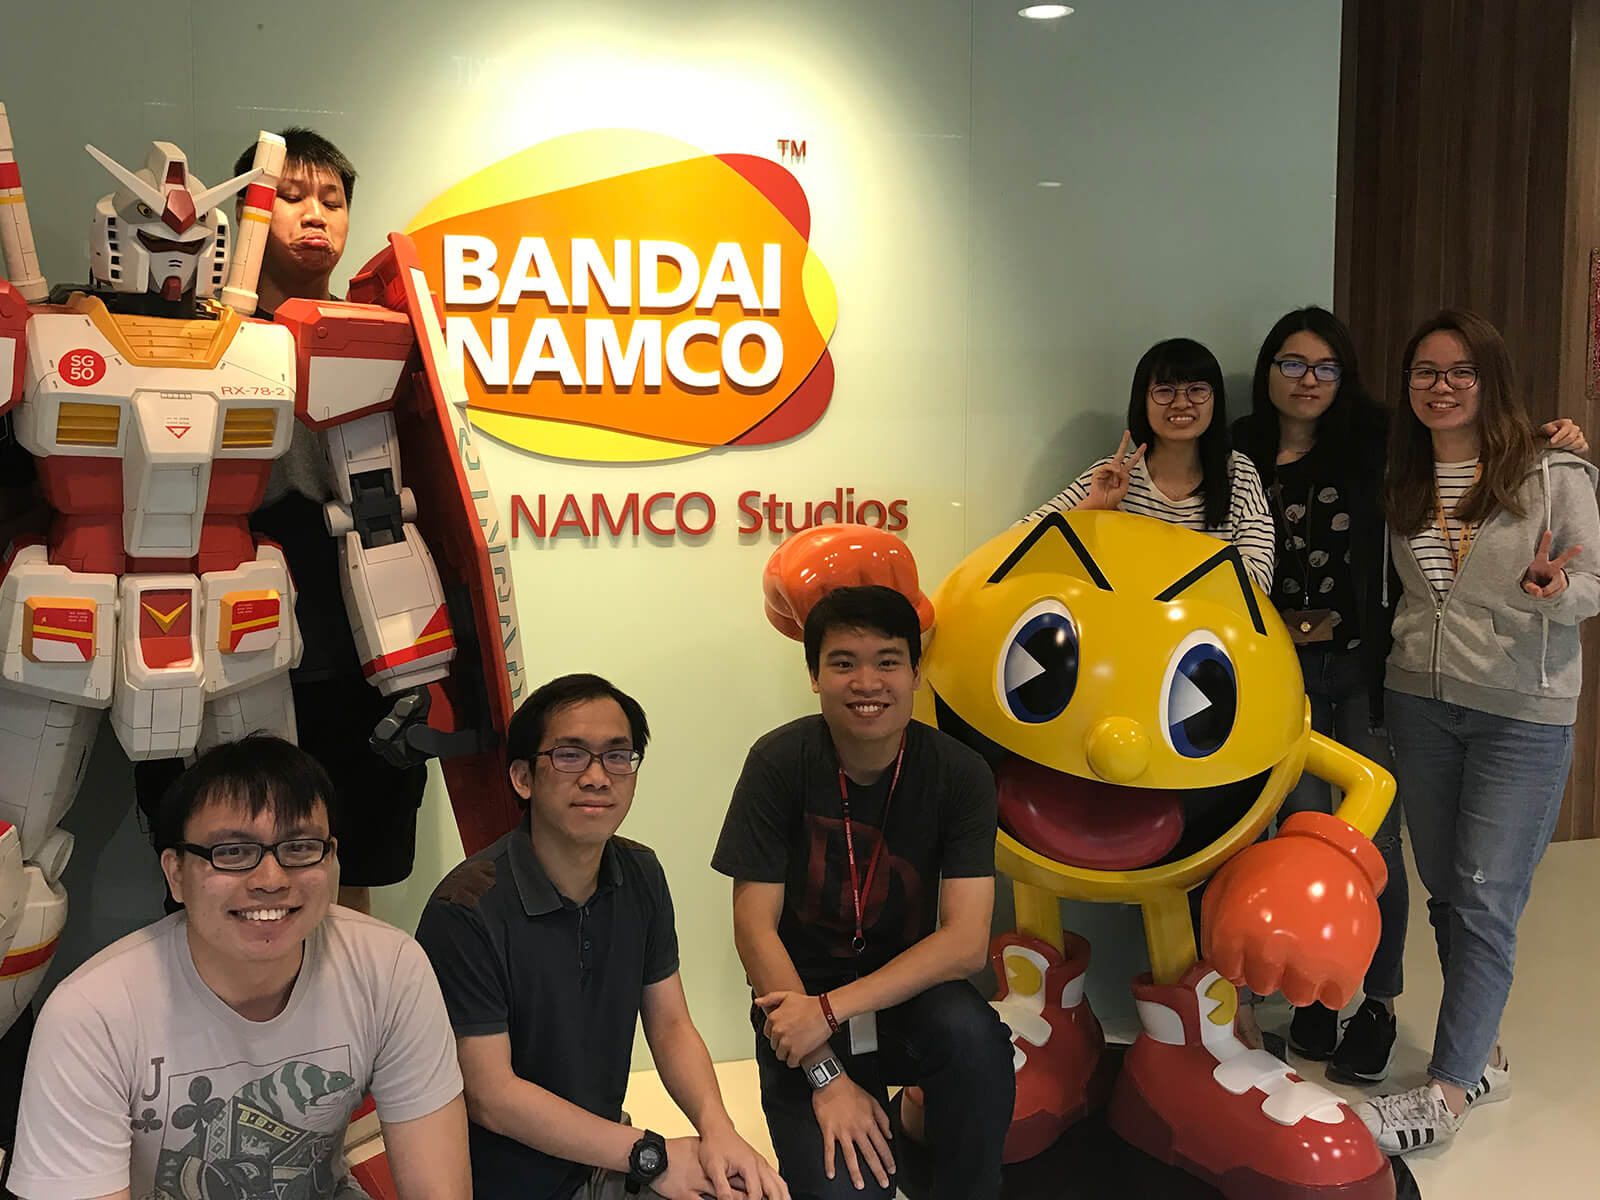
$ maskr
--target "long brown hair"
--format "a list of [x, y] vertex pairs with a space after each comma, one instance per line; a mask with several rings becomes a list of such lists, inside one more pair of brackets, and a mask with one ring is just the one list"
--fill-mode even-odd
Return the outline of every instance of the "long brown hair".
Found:
[[1478, 421], [1481, 478], [1462, 496], [1454, 515], [1464, 523], [1482, 522], [1501, 507], [1520, 517], [1524, 512], [1516, 494], [1538, 451], [1539, 437], [1517, 390], [1509, 354], [1499, 330], [1479, 315], [1462, 310], [1444, 310], [1423, 323], [1408, 340], [1402, 358], [1402, 402], [1396, 406], [1389, 436], [1385, 496], [1386, 517], [1392, 529], [1409, 536], [1419, 532], [1433, 514], [1435, 502], [1434, 456], [1430, 432], [1411, 408], [1408, 371], [1421, 341], [1433, 332], [1451, 331], [1463, 339], [1478, 370]]

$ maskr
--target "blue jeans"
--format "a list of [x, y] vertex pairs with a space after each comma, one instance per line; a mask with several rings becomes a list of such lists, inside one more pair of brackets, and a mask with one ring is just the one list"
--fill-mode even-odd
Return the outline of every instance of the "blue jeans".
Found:
[[[1359, 651], [1331, 651], [1315, 645], [1297, 646], [1307, 696], [1311, 705], [1313, 728], [1392, 772], [1394, 768], [1388, 735], [1382, 728], [1374, 728], [1368, 686]], [[1403, 957], [1409, 914], [1409, 886], [1402, 846], [1401, 803], [1396, 798], [1373, 840], [1387, 866], [1389, 882], [1379, 899], [1381, 937], [1363, 983], [1366, 997], [1390, 1001], [1403, 991]], [[1325, 781], [1306, 774], [1287, 796], [1278, 816], [1280, 821], [1300, 811], [1329, 813], [1333, 811], [1332, 787]]]
[[1478, 1082], [1491, 1056], [1513, 977], [1517, 925], [1530, 893], [1532, 878], [1555, 829], [1573, 750], [1571, 726], [1544, 725], [1489, 714], [1452, 704], [1388, 691], [1385, 703], [1400, 787], [1419, 875], [1429, 894], [1429, 918], [1434, 929], [1444, 982], [1429, 1073], [1433, 1078], [1468, 1089]]

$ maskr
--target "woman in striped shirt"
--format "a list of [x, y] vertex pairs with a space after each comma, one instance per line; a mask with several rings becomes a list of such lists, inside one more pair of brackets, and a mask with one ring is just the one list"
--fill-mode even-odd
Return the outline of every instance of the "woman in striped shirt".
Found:
[[1412, 336], [1403, 359], [1408, 404], [1398, 409], [1390, 438], [1384, 497], [1394, 561], [1403, 587], [1387, 666], [1385, 710], [1401, 797], [1445, 981], [1426, 1084], [1359, 1107], [1382, 1149], [1392, 1154], [1439, 1144], [1453, 1136], [1470, 1107], [1508, 1095], [1511, 1069], [1499, 1042], [1499, 1024], [1512, 982], [1517, 926], [1539, 862], [1555, 828], [1573, 749], [1572, 735], [1582, 674], [1579, 622], [1600, 611], [1600, 523], [1594, 467], [1573, 454], [1543, 446], [1516, 392], [1506, 345], [1491, 324], [1474, 314], [1446, 311], [1427, 322]]
[[[1275, 531], [1256, 469], [1247, 457], [1229, 449], [1223, 376], [1217, 360], [1206, 347], [1188, 338], [1161, 341], [1146, 352], [1135, 368], [1124, 436], [1116, 454], [1100, 459], [1059, 494], [1029, 516], [1028, 521], [1075, 509], [1119, 509], [1205, 532], [1235, 545], [1254, 582], [1265, 592], [1272, 587]], [[1138, 444], [1129, 456], [1129, 440]]]

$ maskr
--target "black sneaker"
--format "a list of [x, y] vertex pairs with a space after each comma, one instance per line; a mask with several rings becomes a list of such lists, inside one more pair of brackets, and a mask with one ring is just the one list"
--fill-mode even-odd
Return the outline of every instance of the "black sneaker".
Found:
[[1333, 1055], [1338, 1037], [1338, 1011], [1329, 1009], [1316, 1001], [1308, 1006], [1296, 1008], [1288, 1032], [1288, 1045], [1300, 1057], [1313, 1061], [1325, 1061]]
[[1344, 1032], [1327, 1070], [1328, 1077], [1335, 1081], [1357, 1085], [1375, 1084], [1386, 1078], [1394, 1056], [1396, 1041], [1396, 1019], [1379, 1000], [1366, 999], [1344, 1024]]

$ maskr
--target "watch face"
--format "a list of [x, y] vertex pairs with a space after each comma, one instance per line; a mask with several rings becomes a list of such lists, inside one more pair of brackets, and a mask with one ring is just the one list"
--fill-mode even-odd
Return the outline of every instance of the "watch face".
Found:
[[664, 1165], [665, 1156], [658, 1148], [652, 1145], [641, 1146], [638, 1153], [638, 1163], [641, 1174], [654, 1174], [660, 1172]]

